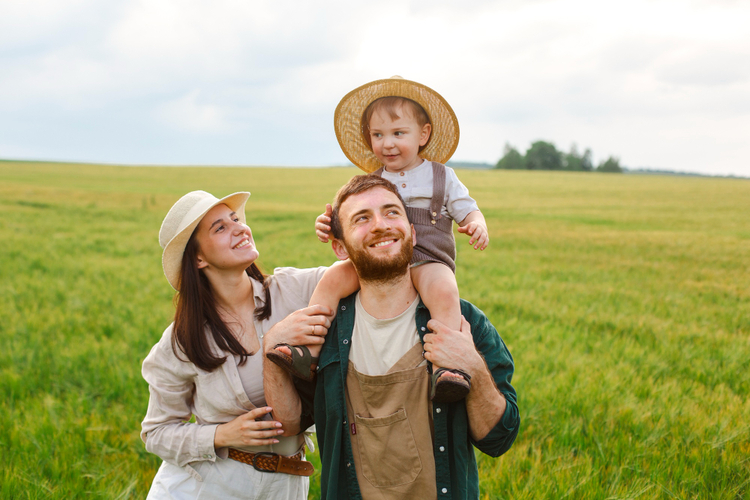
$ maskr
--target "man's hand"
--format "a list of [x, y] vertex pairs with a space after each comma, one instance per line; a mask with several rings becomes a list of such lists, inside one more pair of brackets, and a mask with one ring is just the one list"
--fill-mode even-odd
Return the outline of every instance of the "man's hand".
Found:
[[425, 359], [442, 367], [460, 369], [467, 373], [471, 376], [471, 389], [466, 399], [466, 407], [469, 420], [469, 428], [473, 439], [478, 441], [485, 437], [499, 421], [505, 412], [507, 404], [505, 398], [498, 389], [483, 358], [476, 349], [470, 329], [469, 323], [462, 317], [461, 331], [451, 330], [437, 320], [430, 320], [427, 325], [434, 333], [424, 335]]
[[459, 369], [469, 374], [473, 379], [479, 371], [486, 371], [486, 367], [483, 359], [476, 349], [472, 337], [469, 323], [462, 316], [461, 331], [452, 330], [439, 321], [434, 319], [430, 320], [427, 325], [432, 332], [424, 335], [424, 341], [425, 359], [443, 368]]
[[330, 239], [330, 233], [331, 229], [330, 225], [332, 213], [332, 207], [330, 204], [326, 204], [326, 209], [324, 213], [319, 215], [316, 219], [315, 230], [316, 228], [316, 234], [320, 241], [324, 243], [328, 243]]

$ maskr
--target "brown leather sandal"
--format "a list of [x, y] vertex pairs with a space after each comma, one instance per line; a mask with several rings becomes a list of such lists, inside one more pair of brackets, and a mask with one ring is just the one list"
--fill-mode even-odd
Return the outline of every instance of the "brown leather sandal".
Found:
[[[316, 373], [311, 366], [317, 365], [318, 357], [313, 357], [307, 347], [302, 345], [296, 346], [282, 343], [276, 345], [273, 350], [267, 353], [267, 358], [296, 377], [307, 381], [311, 381]], [[291, 356], [277, 350], [281, 346], [286, 346], [291, 351]]]
[[[465, 398], [469, 393], [471, 388], [470, 375], [460, 370], [456, 369], [439, 368], [433, 372], [431, 379], [431, 389], [430, 398], [433, 402], [442, 403], [452, 403]], [[449, 372], [461, 376], [463, 379], [456, 379], [452, 378], [440, 379], [440, 376], [445, 372]]]

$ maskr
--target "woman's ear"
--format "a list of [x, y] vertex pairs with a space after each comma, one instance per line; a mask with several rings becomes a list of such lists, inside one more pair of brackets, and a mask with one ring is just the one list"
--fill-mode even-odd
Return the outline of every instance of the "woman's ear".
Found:
[[196, 264], [198, 269], [202, 269], [208, 266], [208, 261], [207, 263], [203, 255], [199, 252], [198, 252], [196, 256]]
[[349, 258], [348, 252], [342, 242], [334, 238], [332, 241], [332, 248], [336, 256], [341, 260], [345, 260]]

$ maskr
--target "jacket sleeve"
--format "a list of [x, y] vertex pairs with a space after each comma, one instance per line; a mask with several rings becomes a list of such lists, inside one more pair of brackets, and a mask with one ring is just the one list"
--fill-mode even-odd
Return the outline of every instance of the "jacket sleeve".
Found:
[[495, 457], [500, 456], [510, 449], [518, 433], [520, 422], [520, 417], [516, 392], [511, 383], [514, 370], [514, 364], [512, 356], [495, 328], [484, 314], [472, 305], [466, 303], [463, 311], [464, 315], [472, 326], [472, 332], [477, 349], [483, 356], [499, 391], [503, 394], [506, 400], [506, 407], [505, 412], [493, 429], [482, 439], [478, 441], [472, 440], [472, 444], [485, 454]]
[[157, 455], [167, 462], [180, 466], [199, 460], [215, 461], [214, 436], [218, 424], [202, 424], [189, 422], [193, 414], [192, 408], [194, 392], [195, 366], [176, 357], [171, 346], [171, 325], [164, 334], [160, 342], [156, 344], [143, 362], [142, 374], [149, 386], [150, 395], [147, 413], [142, 423], [141, 437], [148, 451]]

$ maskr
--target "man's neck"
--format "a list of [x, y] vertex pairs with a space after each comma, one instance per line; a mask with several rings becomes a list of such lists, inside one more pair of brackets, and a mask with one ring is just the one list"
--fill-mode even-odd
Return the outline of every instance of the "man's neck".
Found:
[[361, 282], [361, 289], [359, 293], [361, 303], [367, 313], [378, 319], [388, 319], [396, 317], [407, 309], [417, 299], [418, 295], [416, 290], [412, 282], [410, 274], [408, 271], [402, 276], [386, 282], [369, 282], [365, 281]]

